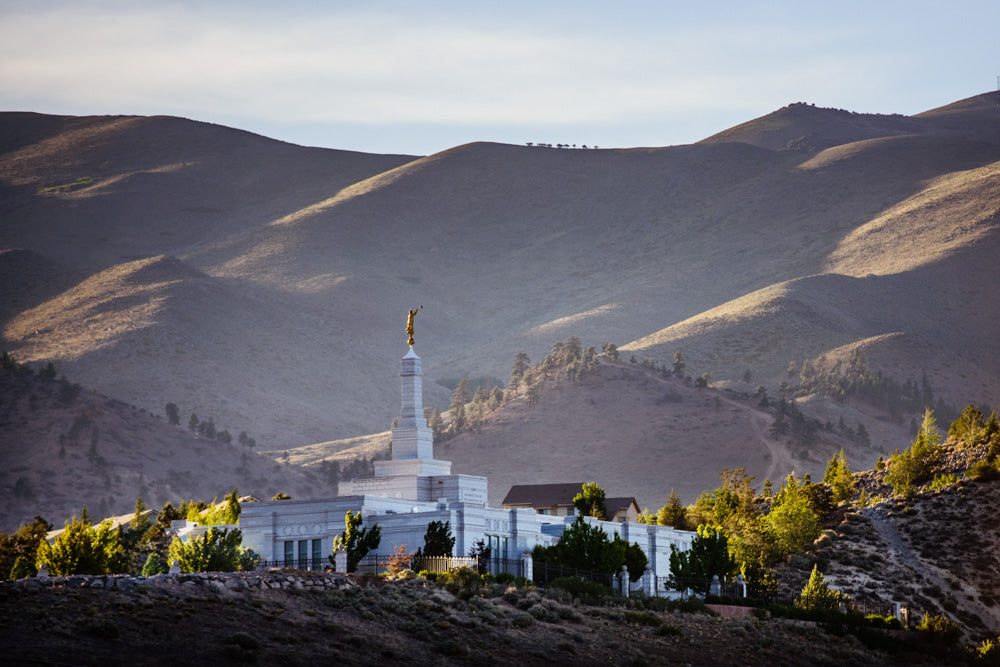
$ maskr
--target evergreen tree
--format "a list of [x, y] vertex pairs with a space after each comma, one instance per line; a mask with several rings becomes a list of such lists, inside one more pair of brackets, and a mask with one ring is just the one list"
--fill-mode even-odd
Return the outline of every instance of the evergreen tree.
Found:
[[607, 509], [605, 503], [606, 494], [604, 490], [595, 482], [583, 483], [581, 492], [576, 495], [573, 499], [574, 505], [579, 516], [590, 516], [603, 520], [607, 520]]
[[[345, 532], [335, 537], [333, 543], [333, 554], [343, 547], [347, 554], [347, 572], [354, 572], [359, 562], [372, 550], [379, 547], [381, 536], [381, 527], [377, 525], [370, 528], [362, 526], [363, 520], [360, 510], [355, 514], [348, 510], [345, 516]], [[334, 563], [333, 556], [329, 556], [330, 562]]]
[[607, 357], [610, 361], [618, 361], [620, 356], [617, 346], [613, 343], [609, 342], [604, 342], [602, 345], [602, 351]]
[[168, 419], [168, 423], [172, 425], [180, 425], [180, 412], [178, 406], [172, 402], [168, 402], [165, 407], [165, 412]]
[[432, 521], [428, 523], [424, 538], [424, 546], [421, 552], [422, 555], [428, 557], [443, 557], [452, 555], [456, 539], [451, 533], [450, 522]]
[[668, 502], [660, 509], [657, 515], [657, 524], [664, 526], [671, 526], [679, 530], [690, 530], [687, 518], [687, 510], [683, 505], [680, 498], [675, 489], [672, 489], [668, 498]]
[[683, 377], [685, 373], [686, 364], [679, 349], [675, 351], [673, 358], [673, 374], [678, 377]]
[[39, 543], [36, 556], [36, 567], [46, 564], [51, 574], [56, 575], [83, 574], [104, 574], [124, 572], [127, 568], [128, 560], [120, 542], [118, 531], [114, 530], [109, 519], [96, 527], [90, 525], [88, 517], [78, 520], [74, 516], [70, 521], [66, 522], [65, 529], [51, 544], [44, 540]]
[[675, 587], [682, 590], [689, 588], [707, 593], [713, 576], [719, 576], [721, 581], [737, 572], [737, 564], [729, 552], [728, 539], [720, 528], [711, 526], [700, 526], [698, 530], [698, 534], [692, 541], [690, 549], [686, 551], [680, 551], [672, 544], [669, 558], [671, 577], [673, 578]]
[[833, 609], [838, 608], [841, 601], [848, 599], [841, 592], [830, 589], [822, 575], [818, 570], [818, 565], [814, 565], [809, 580], [802, 590], [796, 602], [796, 606], [804, 608]]
[[765, 519], [774, 537], [775, 543], [780, 555], [787, 555], [802, 550], [818, 536], [822, 525], [809, 503], [804, 488], [807, 484], [800, 486], [795, 479], [794, 474], [790, 474], [773, 502], [771, 511]]
[[36, 571], [30, 564], [24, 555], [19, 555], [15, 561], [9, 573], [9, 580], [16, 580], [35, 576]]
[[160, 574], [165, 574], [168, 570], [162, 559], [155, 553], [150, 553], [145, 561], [141, 571], [141, 576], [148, 577]]
[[516, 391], [522, 380], [524, 374], [531, 365], [530, 359], [524, 351], [516, 353], [514, 357], [510, 377], [509, 385], [511, 389]]
[[853, 490], [853, 479], [846, 458], [845, 452], [842, 447], [838, 454], [831, 458], [827, 465], [823, 480], [827, 484], [829, 484], [833, 493], [833, 502], [838, 503], [849, 498]]
[[937, 431], [932, 410], [927, 410], [920, 430], [911, 446], [901, 453], [893, 455], [888, 463], [887, 481], [893, 486], [895, 494], [909, 497], [915, 492], [917, 487], [930, 479], [940, 454], [939, 446], [940, 436]]
[[647, 559], [637, 544], [628, 544], [616, 534], [612, 540], [598, 525], [592, 525], [584, 520], [583, 516], [578, 516], [570, 526], [564, 530], [558, 542], [550, 547], [536, 546], [532, 556], [542, 562], [573, 568], [604, 573], [617, 573], [624, 564], [636, 578], [644, 571]]
[[195, 413], [192, 413], [189, 420], [188, 425], [189, 429], [193, 432], [197, 433], [199, 430], [200, 423]]
[[467, 385], [467, 380], [462, 378], [452, 393], [449, 407], [453, 432], [457, 434], [465, 430], [467, 422], [466, 413], [466, 405], [469, 401]]
[[432, 429], [435, 440], [440, 437], [444, 429], [444, 421], [440, 410], [436, 405], [430, 411], [429, 417], [427, 419], [428, 426]]
[[183, 572], [229, 572], [245, 569], [252, 569], [256, 555], [241, 548], [242, 534], [239, 529], [219, 529], [211, 526], [204, 534], [198, 537], [189, 537], [185, 542], [175, 536], [170, 545], [169, 560], [179, 560], [179, 566]]

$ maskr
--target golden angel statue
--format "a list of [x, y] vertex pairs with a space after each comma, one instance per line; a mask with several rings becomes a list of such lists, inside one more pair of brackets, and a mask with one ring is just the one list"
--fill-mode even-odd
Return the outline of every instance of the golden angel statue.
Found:
[[422, 307], [422, 305], [415, 309], [409, 309], [406, 328], [406, 333], [408, 336], [408, 344], [411, 346], [415, 345], [413, 336], [414, 332], [414, 318], [417, 313]]

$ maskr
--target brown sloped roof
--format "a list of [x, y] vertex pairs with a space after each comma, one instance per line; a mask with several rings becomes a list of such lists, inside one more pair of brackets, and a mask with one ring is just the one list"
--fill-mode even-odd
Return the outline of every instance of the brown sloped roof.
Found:
[[513, 485], [501, 503], [506, 506], [513, 505], [526, 505], [534, 508], [543, 507], [568, 506], [573, 505], [573, 498], [581, 492], [584, 482], [539, 484], [529, 485]]
[[605, 506], [610, 517], [620, 510], [628, 508], [630, 504], [635, 504], [637, 511], [641, 511], [634, 497], [616, 497], [614, 498], [605, 498]]

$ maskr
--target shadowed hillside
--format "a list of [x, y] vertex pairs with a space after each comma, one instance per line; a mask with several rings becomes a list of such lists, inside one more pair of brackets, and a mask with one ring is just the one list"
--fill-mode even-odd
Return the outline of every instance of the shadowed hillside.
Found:
[[[273, 451], [384, 431], [398, 407], [398, 358], [404, 352], [403, 323], [407, 308], [425, 306], [417, 320], [417, 351], [425, 360], [427, 404], [444, 405], [448, 393], [433, 381], [466, 376], [507, 377], [511, 356], [522, 350], [539, 359], [553, 341], [575, 334], [592, 344], [614, 341], [628, 354], [666, 364], [680, 348], [695, 376], [707, 373], [723, 387], [747, 371], [774, 396], [791, 360], [831, 366], [858, 350], [895, 381], [928, 377], [937, 398], [953, 404], [1000, 402], [996, 301], [1000, 150], [995, 110], [1000, 94], [990, 93], [911, 117], [870, 115], [795, 104], [690, 146], [582, 151], [474, 143], [422, 158], [371, 155], [298, 147], [227, 128], [168, 117], [52, 117], [21, 113], [0, 115], [0, 248], [21, 250], [0, 256], [0, 271], [18, 284], [1, 292], [2, 342], [20, 361], [54, 363], [73, 380], [158, 414], [167, 401], [211, 411], [220, 422], [244, 424]], [[686, 435], [722, 453], [746, 426], [713, 424]], [[823, 419], [886, 420], [872, 406], [828, 404]], [[624, 447], [612, 426], [591, 455]], [[659, 448], [671, 440], [651, 433], [622, 439]], [[759, 446], [745, 463], [756, 470], [767, 466]], [[904, 431], [909, 413], [886, 428], [894, 438]], [[730, 457], [704, 462], [713, 475]], [[541, 468], [576, 453], [559, 450]]]
[[[182, 425], [174, 426], [138, 408], [62, 380], [46, 379], [0, 369], [0, 456], [5, 463], [0, 473], [0, 531], [10, 532], [40, 514], [58, 527], [71, 516], [79, 516], [84, 504], [95, 518], [131, 512], [139, 495], [150, 508], [192, 499], [207, 500], [222, 496], [234, 487], [269, 498], [277, 492], [311, 496], [332, 493], [315, 476], [304, 474], [300, 468], [285, 466], [238, 443], [234, 431], [232, 444], [195, 435]], [[238, 425], [218, 422], [218, 429], [238, 429]]]

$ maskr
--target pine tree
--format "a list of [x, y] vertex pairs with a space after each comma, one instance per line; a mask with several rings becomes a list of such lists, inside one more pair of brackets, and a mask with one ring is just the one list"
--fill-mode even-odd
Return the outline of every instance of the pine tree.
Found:
[[512, 365], [509, 384], [510, 388], [516, 391], [522, 380], [524, 374], [531, 365], [530, 359], [526, 353], [522, 351], [515, 354]]
[[607, 520], [607, 509], [605, 503], [606, 492], [595, 482], [583, 483], [581, 492], [573, 498], [573, 502], [579, 516], [590, 516], [603, 520]]
[[831, 458], [827, 465], [823, 480], [824, 483], [829, 484], [833, 494], [833, 502], [838, 503], [849, 498], [853, 489], [853, 479], [846, 458], [845, 452], [842, 447], [838, 454]]
[[687, 518], [687, 510], [683, 505], [680, 498], [675, 489], [672, 489], [668, 498], [668, 502], [660, 509], [657, 515], [657, 524], [663, 526], [671, 526], [679, 530], [690, 530]]
[[840, 602], [847, 599], [841, 592], [830, 589], [822, 575], [818, 570], [818, 565], [814, 565], [808, 582], [802, 590], [795, 606], [810, 609], [835, 609], [839, 607]]
[[424, 546], [421, 552], [422, 555], [428, 557], [443, 557], [452, 555], [456, 539], [452, 534], [450, 528], [450, 521], [441, 522], [439, 521], [432, 521], [428, 523], [424, 538]]
[[178, 406], [172, 402], [168, 402], [165, 407], [165, 412], [168, 419], [168, 423], [172, 425], [179, 425], [180, 421], [180, 412]]
[[673, 358], [673, 374], [678, 377], [683, 377], [685, 372], [686, 365], [679, 349], [675, 351]]
[[[343, 547], [347, 554], [347, 572], [354, 572], [359, 562], [372, 550], [379, 547], [381, 536], [381, 527], [377, 525], [370, 528], [362, 526], [363, 520], [360, 510], [355, 514], [348, 510], [345, 516], [345, 532], [335, 537], [333, 543], [333, 554]], [[330, 556], [330, 562], [334, 564], [334, 557]]]

